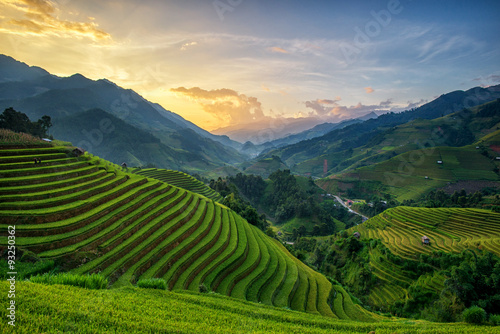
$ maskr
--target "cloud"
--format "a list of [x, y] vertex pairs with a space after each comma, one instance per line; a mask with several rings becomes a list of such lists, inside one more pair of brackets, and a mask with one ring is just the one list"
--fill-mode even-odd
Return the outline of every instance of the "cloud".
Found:
[[[350, 106], [343, 106], [338, 103], [342, 100], [338, 96], [334, 99], [319, 99], [312, 101], [308, 101], [304, 102], [307, 108], [314, 110], [307, 115], [310, 117], [318, 117], [334, 119], [338, 120], [359, 117], [371, 112], [376, 112], [380, 114], [391, 111], [401, 111], [409, 109], [415, 106], [418, 106], [425, 102], [424, 100], [414, 103], [408, 102], [408, 107], [401, 108], [394, 105], [393, 99], [388, 99], [377, 104], [371, 105], [365, 105], [360, 102], [358, 104]], [[303, 112], [299, 114], [303, 117]]]
[[[95, 22], [81, 22], [62, 20], [58, 18], [58, 9], [53, 2], [46, 0], [9, 0], [2, 5], [10, 7], [12, 15], [9, 19], [0, 21], [0, 28], [2, 31], [17, 34], [50, 35], [55, 35], [61, 37], [84, 37], [89, 38], [95, 41], [111, 39], [111, 35], [99, 29]], [[11, 18], [15, 16], [18, 18]]]
[[500, 82], [500, 75], [491, 75], [487, 77], [488, 80], [498, 83]]
[[192, 99], [201, 105], [202, 109], [206, 112], [214, 116], [220, 121], [224, 123], [223, 126], [240, 124], [253, 122], [268, 118], [263, 112], [261, 104], [256, 98], [240, 94], [234, 90], [225, 88], [212, 90], [207, 90], [197, 87], [189, 88], [180, 87], [170, 89], [171, 92], [186, 96]]
[[304, 105], [308, 108], [313, 109], [314, 112], [313, 112], [308, 115], [313, 116], [326, 116], [330, 114], [332, 114], [332, 110], [339, 105], [338, 104], [337, 102], [341, 100], [340, 97], [336, 97], [336, 99], [335, 100], [327, 99], [319, 99], [312, 101], [306, 101]]
[[409, 101], [407, 102], [408, 104], [405, 108], [406, 110], [419, 107], [420, 106], [428, 102], [427, 100], [421, 99], [421, 100], [417, 102], [413, 102]]
[[193, 42], [191, 42], [183, 44], [180, 50], [183, 51], [187, 50], [190, 47], [198, 45], [199, 44], [195, 41]]
[[473, 81], [477, 81], [481, 82], [481, 86], [487, 86], [486, 82], [499, 83], [500, 83], [500, 75], [495, 75], [493, 74], [486, 77], [479, 77], [472, 80]]
[[366, 87], [364, 88], [366, 92], [366, 93], [370, 94], [374, 92], [374, 89], [371, 87]]
[[286, 50], [282, 48], [278, 47], [272, 47], [270, 48], [271, 52], [276, 53], [282, 53], [286, 54], [290, 53]]
[[388, 107], [393, 104], [393, 100], [392, 99], [388, 99], [385, 101], [380, 102], [379, 106], [380, 105], [382, 107]]
[[417, 48], [420, 52], [416, 59], [419, 59], [419, 63], [426, 63], [435, 59], [445, 60], [449, 62], [456, 59], [465, 57], [476, 53], [481, 47], [481, 43], [466, 36], [462, 36], [458, 35], [454, 36], [450, 36], [442, 34], [436, 36], [430, 37]]

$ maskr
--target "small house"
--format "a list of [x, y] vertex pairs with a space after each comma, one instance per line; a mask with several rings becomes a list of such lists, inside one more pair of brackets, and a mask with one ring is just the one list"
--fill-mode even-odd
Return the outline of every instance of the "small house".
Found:
[[86, 151], [81, 148], [77, 147], [72, 151], [73, 154], [78, 157], [84, 154], [85, 152]]
[[422, 239], [422, 244], [424, 245], [428, 245], [430, 244], [430, 240], [427, 236], [423, 235], [425, 236], [422, 236], [421, 241]]
[[361, 235], [360, 234], [359, 232], [354, 232], [353, 235], [355, 238], [359, 239]]

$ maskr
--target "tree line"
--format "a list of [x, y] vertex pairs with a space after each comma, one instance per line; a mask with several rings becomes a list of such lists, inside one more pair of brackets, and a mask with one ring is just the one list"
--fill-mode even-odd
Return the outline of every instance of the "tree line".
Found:
[[27, 133], [40, 138], [47, 137], [47, 131], [52, 125], [50, 116], [45, 115], [40, 119], [33, 123], [25, 113], [19, 112], [10, 107], [4, 110], [4, 111], [0, 116], [0, 128], [8, 129], [17, 132]]

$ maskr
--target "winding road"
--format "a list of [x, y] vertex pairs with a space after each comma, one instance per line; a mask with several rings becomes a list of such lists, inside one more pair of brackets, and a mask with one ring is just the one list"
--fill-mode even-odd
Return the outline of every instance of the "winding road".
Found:
[[370, 219], [369, 218], [351, 209], [348, 205], [343, 202], [339, 196], [335, 195], [332, 196], [337, 200], [335, 201], [337, 201], [343, 206], [350, 212], [358, 215], [362, 217], [364, 222], [365, 219], [366, 220]]

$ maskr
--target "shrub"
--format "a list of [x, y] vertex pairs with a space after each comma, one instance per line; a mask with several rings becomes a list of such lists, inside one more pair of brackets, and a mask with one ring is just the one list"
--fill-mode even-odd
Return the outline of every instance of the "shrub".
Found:
[[137, 286], [141, 288], [154, 289], [159, 289], [166, 290], [167, 288], [167, 283], [164, 279], [156, 278], [153, 278], [149, 279], [142, 279], [137, 282]]
[[483, 323], [486, 319], [486, 312], [484, 309], [477, 306], [473, 306], [463, 311], [462, 315], [464, 320], [464, 321], [471, 324], [479, 324]]
[[209, 289], [204, 285], [206, 284], [200, 284], [199, 287], [199, 292], [201, 293], [205, 293], [209, 292]]
[[493, 325], [498, 326], [500, 325], [500, 314], [496, 314], [494, 315], [490, 315], [489, 320]]
[[68, 273], [64, 273], [54, 274], [46, 273], [42, 275], [37, 275], [30, 278], [31, 282], [51, 285], [52, 284], [70, 285], [90, 289], [105, 289], [108, 284], [108, 280], [103, 276], [99, 274], [84, 275], [80, 275]]

